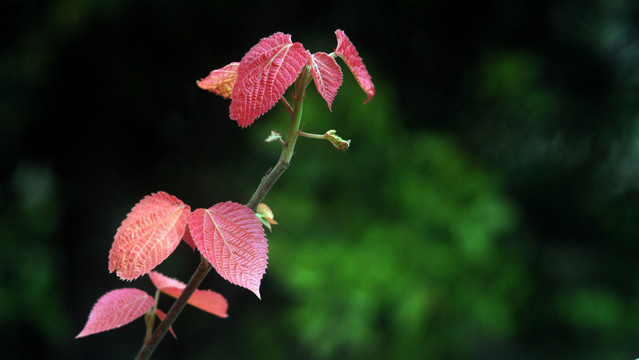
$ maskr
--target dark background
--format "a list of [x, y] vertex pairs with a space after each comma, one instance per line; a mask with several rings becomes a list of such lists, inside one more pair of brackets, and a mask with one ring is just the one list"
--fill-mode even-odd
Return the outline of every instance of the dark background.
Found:
[[[64, 0], [46, 1], [2, 1], [0, 11], [0, 352], [2, 359], [98, 359], [133, 358], [145, 333], [142, 319], [119, 329], [75, 340], [94, 302], [108, 290], [132, 286], [154, 293], [147, 277], [125, 284], [107, 270], [108, 253], [116, 228], [133, 205], [148, 193], [165, 190], [196, 208], [230, 200], [245, 204], [266, 170], [277, 161], [278, 145], [263, 143], [270, 130], [286, 131], [287, 115], [279, 106], [245, 130], [228, 118], [228, 101], [196, 88], [195, 81], [241, 56], [260, 39], [280, 30], [313, 52], [335, 49], [334, 30], [342, 28], [358, 48], [378, 91], [370, 104], [344, 65], [344, 82], [330, 112], [312, 87], [305, 104], [304, 130], [320, 133], [332, 128], [353, 141], [351, 150], [341, 154], [327, 143], [301, 139], [291, 167], [266, 198], [279, 223], [269, 235], [269, 267], [262, 283], [262, 300], [210, 273], [202, 286], [222, 293], [231, 303], [227, 320], [188, 307], [174, 325], [179, 340], [163, 339], [154, 359], [262, 358], [593, 359], [633, 359], [639, 356], [639, 99], [639, 3], [633, 0], [599, 1], [376, 2], [368, 1], [301, 2]], [[157, 270], [186, 282], [199, 258], [182, 244]], [[159, 306], [167, 311], [171, 299], [162, 296]]]

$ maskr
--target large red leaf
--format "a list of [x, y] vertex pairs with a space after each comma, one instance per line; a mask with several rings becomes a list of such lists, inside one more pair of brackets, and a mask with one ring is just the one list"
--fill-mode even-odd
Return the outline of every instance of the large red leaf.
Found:
[[[228, 302], [221, 294], [208, 290], [201, 290], [197, 289], [187, 302], [189, 304], [217, 316], [225, 318], [228, 317], [227, 311], [228, 309]], [[185, 284], [175, 279], [167, 277], [160, 273], [152, 270], [149, 274], [151, 280], [158, 290], [166, 294], [175, 298], [179, 297], [186, 286]]]
[[75, 337], [78, 338], [105, 331], [120, 327], [131, 322], [145, 313], [154, 306], [154, 299], [142, 290], [131, 288], [124, 288], [122, 289], [112, 290], [101, 297], [92, 308], [87, 322], [82, 331]]
[[369, 97], [363, 102], [365, 103], [371, 100], [375, 93], [375, 89], [370, 76], [364, 64], [355, 47], [346, 35], [342, 30], [336, 30], [335, 35], [336, 33], [338, 44], [334, 52], [337, 55], [343, 59], [353, 74], [361, 87]]
[[196, 209], [189, 218], [189, 225], [194, 242], [201, 253], [212, 265], [221, 276], [234, 284], [247, 288], [260, 297], [259, 289], [262, 278], [267, 266], [267, 254], [268, 250], [267, 241], [262, 227], [259, 220], [253, 211], [244, 205], [231, 202], [217, 204], [208, 209]]
[[163, 192], [160, 192], [145, 196], [130, 212], [117, 230], [109, 256], [109, 272], [117, 271], [117, 275], [124, 280], [132, 280], [147, 273], [167, 258], [176, 248], [184, 234], [191, 208], [175, 197]]
[[223, 97], [227, 99], [231, 97], [237, 76], [237, 71], [239, 64], [238, 62], [233, 62], [221, 68], [213, 71], [206, 77], [196, 82], [199, 87], [205, 90], [207, 90]]
[[342, 83], [343, 77], [341, 69], [333, 57], [323, 52], [316, 52], [308, 60], [311, 67], [311, 73], [318, 91], [328, 104], [329, 109], [331, 109], [332, 103], [338, 90]]
[[239, 63], [237, 78], [233, 91], [232, 100], [230, 107], [230, 118], [236, 120], [241, 127], [246, 127], [252, 124], [254, 120], [263, 114], [276, 104], [285, 91], [296, 79], [307, 62], [308, 53], [300, 43], [292, 43], [290, 35], [277, 32], [269, 37], [263, 39], [256, 45], [252, 47]]

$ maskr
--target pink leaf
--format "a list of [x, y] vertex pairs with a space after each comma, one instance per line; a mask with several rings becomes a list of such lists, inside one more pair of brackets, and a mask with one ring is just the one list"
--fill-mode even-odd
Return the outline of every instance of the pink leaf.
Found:
[[187, 286], [184, 283], [176, 279], [170, 278], [156, 271], [151, 271], [148, 275], [153, 284], [157, 289], [161, 291], [166, 288], [172, 287], [177, 288], [183, 289]]
[[365, 103], [371, 100], [375, 93], [375, 89], [370, 76], [363, 62], [356, 49], [344, 32], [340, 29], [335, 32], [338, 44], [334, 52], [334, 53], [342, 58], [345, 62], [355, 77], [360, 86], [369, 97], [363, 102]]
[[237, 76], [237, 71], [239, 64], [238, 62], [233, 62], [219, 69], [213, 71], [206, 77], [196, 82], [199, 87], [205, 90], [207, 90], [223, 97], [227, 99], [231, 97]]
[[233, 92], [230, 108], [230, 118], [236, 120], [241, 127], [247, 127], [277, 103], [286, 90], [296, 79], [307, 62], [308, 53], [300, 43], [292, 43], [291, 36], [279, 32], [267, 38], [263, 38], [258, 44], [252, 47], [239, 63], [237, 78]]
[[[162, 321], [165, 319], [166, 315], [164, 312], [159, 309], [156, 309], [156, 314], [161, 321]], [[172, 327], [173, 326], [169, 327], [169, 330], [174, 338], [175, 339], [177, 340], [177, 337]]]
[[331, 109], [332, 103], [338, 90], [342, 83], [343, 77], [340, 67], [336, 62], [333, 57], [323, 52], [316, 52], [308, 60], [311, 67], [311, 73], [318, 91], [328, 104], [329, 109]]
[[[224, 318], [228, 317], [227, 311], [228, 309], [228, 302], [223, 296], [218, 293], [208, 290], [196, 290], [188, 301], [189, 304], [217, 316]], [[175, 279], [167, 277], [160, 273], [152, 270], [149, 274], [151, 280], [158, 290], [166, 294], [175, 298], [179, 297], [186, 285], [183, 283]]]
[[109, 272], [117, 271], [117, 275], [124, 280], [132, 280], [147, 273], [167, 258], [176, 248], [184, 234], [191, 208], [175, 197], [163, 192], [159, 192], [147, 196], [140, 201], [131, 211], [118, 229], [109, 256]]
[[195, 244], [204, 257], [208, 260], [220, 275], [232, 283], [246, 288], [252, 291], [260, 298], [259, 287], [267, 265], [267, 255], [268, 247], [264, 231], [257, 216], [246, 206], [231, 202], [217, 204], [208, 209], [199, 209], [194, 211], [189, 218], [189, 224]]
[[86, 324], [82, 331], [75, 337], [78, 338], [105, 331], [120, 327], [131, 322], [145, 313], [154, 306], [154, 299], [143, 291], [133, 288], [124, 288], [111, 291], [102, 296], [93, 307]]

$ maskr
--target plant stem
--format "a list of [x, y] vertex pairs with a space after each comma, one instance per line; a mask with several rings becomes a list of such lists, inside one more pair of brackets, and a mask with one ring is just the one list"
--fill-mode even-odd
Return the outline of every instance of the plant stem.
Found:
[[[292, 158], [299, 131], [303, 109], [303, 101], [305, 97], [305, 90], [312, 78], [308, 67], [305, 67], [295, 83], [295, 88], [293, 98], [296, 100], [291, 112], [291, 118], [287, 135], [280, 158], [274, 168], [270, 169], [262, 179], [257, 189], [249, 201], [246, 206], [255, 212], [257, 206], [263, 199], [277, 180], [288, 167]], [[163, 320], [153, 333], [145, 338], [143, 345], [138, 354], [136, 360], [148, 360], [156, 348], [186, 305], [189, 299], [212, 268], [212, 265], [201, 255], [201, 262], [184, 289], [181, 294], [173, 304]], [[286, 101], [285, 106], [290, 109], [290, 105]]]
[[155, 349], [186, 305], [189, 299], [208, 273], [212, 268], [209, 262], [201, 255], [201, 262], [184, 289], [181, 294], [173, 304], [163, 320], [150, 337], [145, 340], [142, 347], [137, 355], [136, 360], [144, 360], [149, 359]]
[[154, 305], [145, 315], [146, 332], [145, 341], [147, 341], [152, 335], [153, 329], [155, 322], [156, 312], [158, 304], [160, 291], [158, 288], [155, 293], [154, 301]]
[[249, 208], [254, 211], [267, 194], [271, 188], [288, 167], [292, 158], [299, 132], [303, 110], [303, 101], [306, 95], [305, 91], [311, 79], [310, 71], [305, 67], [295, 83], [295, 88], [293, 97], [295, 101], [290, 121], [289, 127], [280, 157], [276, 165], [267, 171], [256, 191], [246, 205]]

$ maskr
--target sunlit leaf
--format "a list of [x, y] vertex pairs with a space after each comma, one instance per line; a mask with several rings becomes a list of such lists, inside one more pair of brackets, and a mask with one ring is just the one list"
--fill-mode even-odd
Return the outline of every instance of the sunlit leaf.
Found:
[[109, 256], [109, 272], [117, 271], [117, 275], [124, 280], [132, 280], [147, 273], [167, 258], [176, 248], [184, 234], [191, 208], [175, 197], [163, 192], [159, 192], [147, 196], [140, 201], [130, 212], [117, 230]]
[[196, 209], [189, 218], [189, 224], [194, 241], [198, 249], [222, 277], [234, 284], [247, 288], [260, 297], [259, 289], [262, 278], [267, 266], [267, 241], [261, 224], [254, 212], [246, 206], [232, 202], [218, 203], [209, 209]]
[[[189, 304], [217, 316], [225, 318], [227, 317], [228, 303], [224, 297], [218, 293], [208, 290], [201, 290], [197, 289], [187, 302]], [[157, 289], [166, 294], [175, 298], [179, 297], [186, 285], [178, 280], [167, 277], [160, 273], [152, 270], [149, 274], [151, 280]]]
[[277, 32], [270, 37], [264, 38], [245, 55], [239, 64], [237, 78], [233, 91], [232, 100], [230, 107], [230, 118], [236, 120], [241, 127], [246, 127], [252, 124], [254, 120], [263, 114], [276, 104], [285, 91], [297, 78], [308, 59], [308, 53], [300, 43], [292, 43], [290, 35]]
[[320, 94], [326, 101], [330, 110], [332, 106], [332, 103], [338, 90], [342, 83], [343, 77], [341, 69], [333, 57], [323, 52], [316, 52], [309, 59], [309, 64], [311, 68], [311, 73], [317, 89]]
[[120, 327], [131, 322], [145, 313], [154, 306], [154, 299], [142, 290], [131, 288], [125, 288], [121, 289], [113, 290], [100, 297], [92, 309], [84, 329], [75, 337], [78, 338], [105, 331]]
[[338, 44], [334, 52], [334, 53], [342, 58], [345, 62], [355, 77], [360, 86], [369, 97], [363, 102], [365, 103], [371, 100], [375, 93], [375, 89], [370, 76], [364, 64], [355, 47], [346, 35], [342, 30], [338, 30], [335, 32]]
[[231, 98], [237, 75], [237, 71], [239, 64], [238, 62], [233, 62], [219, 69], [214, 70], [206, 77], [196, 82], [199, 87], [205, 90], [212, 92], [225, 98]]

